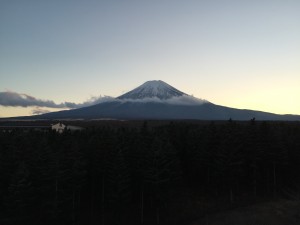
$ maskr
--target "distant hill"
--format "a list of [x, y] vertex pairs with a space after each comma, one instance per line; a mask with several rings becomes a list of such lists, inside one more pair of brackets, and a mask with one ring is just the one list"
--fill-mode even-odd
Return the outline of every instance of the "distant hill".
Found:
[[148, 81], [136, 88], [116, 98], [109, 99], [109, 100], [92, 106], [75, 109], [49, 113], [28, 117], [21, 117], [24, 119], [124, 119], [128, 120], [141, 119], [155, 119], [159, 120], [172, 119], [176, 120], [183, 119], [206, 120], [226, 120], [230, 119], [237, 120], [248, 120], [255, 118], [258, 120], [288, 120], [286, 121], [300, 120], [300, 115], [283, 115], [251, 110], [244, 110], [227, 107], [214, 104], [206, 100], [196, 98], [178, 90], [165, 82], [159, 80], [157, 81]]

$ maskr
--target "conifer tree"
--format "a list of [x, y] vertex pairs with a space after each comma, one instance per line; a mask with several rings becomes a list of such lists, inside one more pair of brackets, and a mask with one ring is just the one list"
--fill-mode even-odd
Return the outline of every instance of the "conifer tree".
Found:
[[152, 145], [150, 150], [147, 154], [147, 159], [145, 171], [145, 183], [147, 184], [148, 190], [152, 195], [152, 200], [154, 201], [156, 210], [156, 223], [159, 224], [161, 223], [161, 214], [162, 206], [165, 205], [168, 195], [168, 190], [172, 181], [177, 179], [180, 175], [177, 169], [179, 167], [178, 163], [179, 161], [175, 152], [174, 152], [170, 143], [166, 138], [166, 133], [162, 133], [162, 137], [155, 137]]
[[124, 212], [126, 208], [126, 204], [130, 201], [130, 176], [129, 167], [126, 158], [124, 148], [121, 141], [119, 136], [117, 143], [113, 149], [109, 153], [107, 161], [107, 172], [108, 188], [109, 203], [112, 208], [114, 216], [113, 220], [114, 220], [116, 224], [122, 224], [122, 219], [125, 214]]
[[30, 179], [30, 173], [25, 162], [23, 161], [18, 165], [16, 170], [12, 176], [10, 184], [8, 190], [8, 194], [5, 200], [6, 205], [9, 218], [7, 221], [8, 224], [34, 224], [33, 216], [36, 212], [33, 204], [35, 196], [34, 195], [34, 190], [32, 186], [32, 183]]

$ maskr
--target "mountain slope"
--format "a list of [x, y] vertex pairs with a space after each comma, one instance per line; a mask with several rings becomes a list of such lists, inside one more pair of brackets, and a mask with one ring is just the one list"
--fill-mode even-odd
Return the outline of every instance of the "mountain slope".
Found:
[[37, 119], [107, 119], [126, 119], [130, 120], [139, 119], [182, 119], [205, 120], [227, 120], [231, 118], [235, 120], [249, 120], [254, 117], [259, 120], [300, 120], [300, 116], [288, 115], [282, 115], [250, 110], [242, 110], [216, 105], [209, 103], [205, 103], [201, 105], [176, 105], [152, 102], [141, 103], [133, 102], [107, 102], [96, 105], [79, 109], [49, 113], [34, 117]]

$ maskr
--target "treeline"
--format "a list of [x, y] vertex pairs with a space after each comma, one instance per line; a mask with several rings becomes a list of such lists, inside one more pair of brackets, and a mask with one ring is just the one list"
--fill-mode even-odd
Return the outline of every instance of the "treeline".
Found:
[[[54, 132], [29, 132], [15, 131], [0, 134], [0, 224], [11, 225], [23, 224], [38, 225], [83, 224], [184, 224], [184, 215], [179, 213], [193, 207], [191, 201], [205, 199], [231, 205], [237, 204], [246, 199], [270, 199], [280, 197], [297, 198], [299, 194], [300, 175], [300, 123], [258, 122], [237, 123], [232, 121], [225, 123], [196, 124], [185, 122], [171, 122], [167, 125], [151, 127], [145, 122], [143, 126], [134, 128], [106, 127], [88, 129], [80, 132], [58, 134]], [[208, 206], [197, 214], [202, 215], [214, 209]], [[188, 192], [190, 193], [189, 201], [185, 201]]]

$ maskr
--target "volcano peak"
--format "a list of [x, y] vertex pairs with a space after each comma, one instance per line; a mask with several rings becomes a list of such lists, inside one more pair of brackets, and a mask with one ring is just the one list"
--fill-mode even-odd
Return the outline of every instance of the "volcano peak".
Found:
[[152, 80], [144, 83], [131, 91], [128, 92], [118, 97], [120, 99], [137, 99], [152, 98], [165, 99], [169, 99], [173, 97], [177, 97], [185, 95], [188, 95], [180, 91], [163, 81], [159, 80]]

